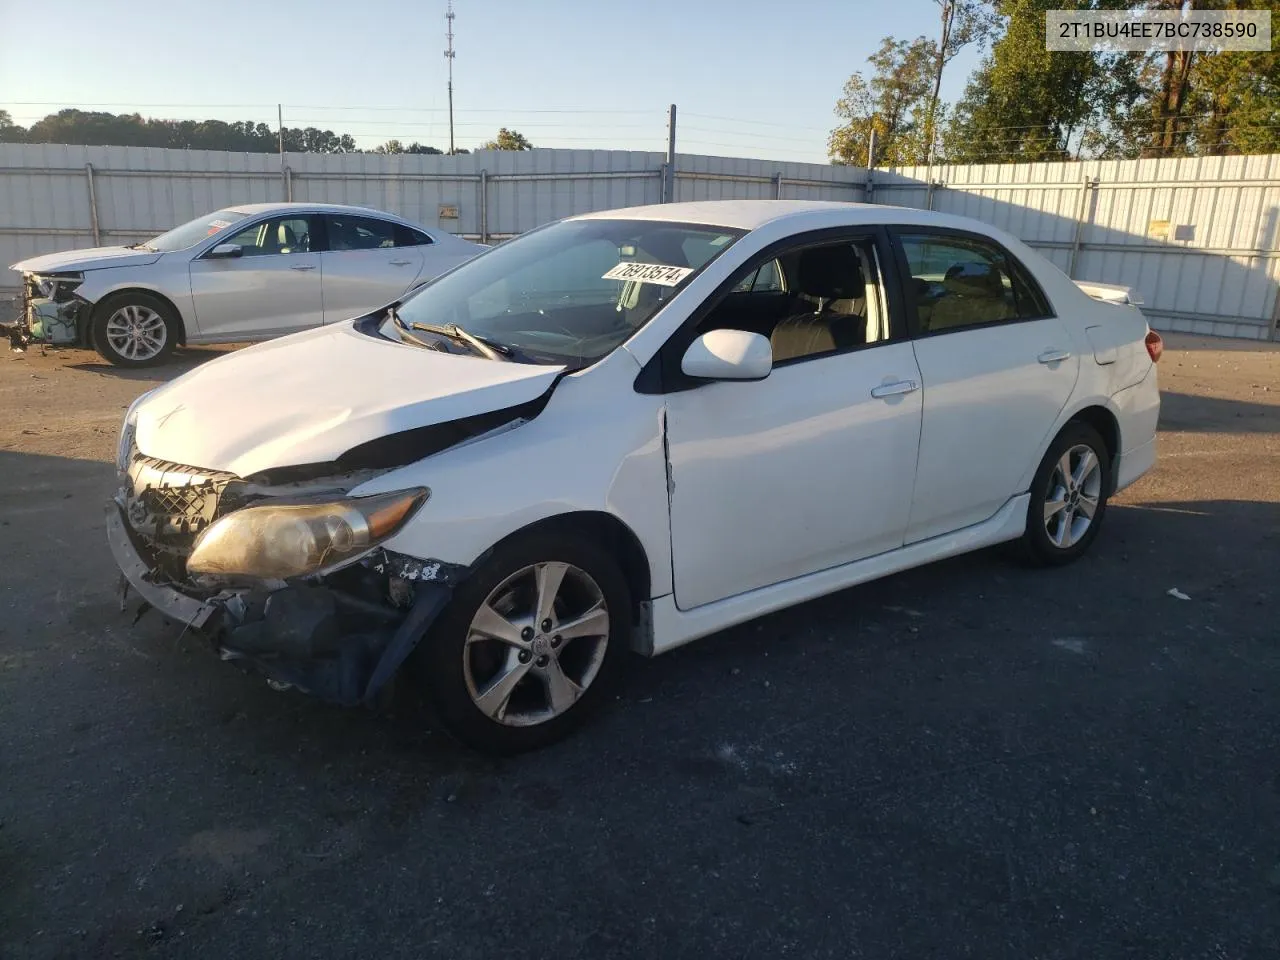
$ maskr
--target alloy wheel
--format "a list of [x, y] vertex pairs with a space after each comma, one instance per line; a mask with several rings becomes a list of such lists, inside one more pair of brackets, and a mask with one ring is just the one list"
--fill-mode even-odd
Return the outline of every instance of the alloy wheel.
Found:
[[544, 562], [523, 567], [499, 583], [473, 615], [463, 647], [463, 671], [467, 690], [475, 706], [493, 721], [509, 726], [530, 726], [546, 722], [567, 712], [580, 698], [598, 674], [606, 652], [610, 631], [609, 614], [602, 590], [589, 573], [569, 563]]
[[153, 359], [163, 351], [167, 341], [168, 331], [164, 320], [159, 313], [145, 306], [129, 305], [118, 309], [110, 315], [105, 326], [105, 337], [109, 347], [120, 356], [133, 361], [144, 361]]
[[1099, 506], [1102, 490], [1102, 473], [1100, 461], [1094, 450], [1088, 444], [1077, 444], [1065, 451], [1054, 466], [1045, 500], [1043, 517], [1047, 536], [1053, 546], [1064, 550], [1079, 542], [1091, 526]]

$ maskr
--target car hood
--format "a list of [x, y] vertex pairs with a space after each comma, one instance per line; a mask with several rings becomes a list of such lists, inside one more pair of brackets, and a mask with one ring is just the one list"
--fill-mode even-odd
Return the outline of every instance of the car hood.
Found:
[[157, 251], [132, 249], [122, 246], [113, 246], [60, 252], [34, 257], [12, 265], [10, 269], [25, 273], [45, 273], [92, 270], [110, 267], [135, 266], [147, 265], [156, 262], [163, 254]]
[[249, 476], [271, 468], [333, 461], [356, 445], [390, 434], [503, 409], [536, 399], [550, 387], [564, 367], [500, 361], [443, 353], [366, 335], [347, 322], [269, 341], [210, 361], [152, 392], [137, 407], [135, 439], [141, 454], [189, 466]]

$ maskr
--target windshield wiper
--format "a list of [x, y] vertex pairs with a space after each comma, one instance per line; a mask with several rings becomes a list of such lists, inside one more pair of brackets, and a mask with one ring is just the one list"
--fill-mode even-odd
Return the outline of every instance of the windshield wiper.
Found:
[[126, 246], [126, 249], [155, 251], [155, 248], [148, 243], [144, 242], [140, 242]]
[[[437, 325], [413, 322], [408, 325], [413, 329], [445, 337], [465, 343], [478, 353], [493, 361], [511, 359], [512, 351], [510, 347], [472, 334], [456, 324]], [[397, 314], [393, 314], [401, 325]]]

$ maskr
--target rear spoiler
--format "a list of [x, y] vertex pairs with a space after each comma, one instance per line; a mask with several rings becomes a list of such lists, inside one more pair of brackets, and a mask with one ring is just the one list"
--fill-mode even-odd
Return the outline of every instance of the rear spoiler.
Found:
[[1093, 298], [1104, 302], [1140, 306], [1144, 303], [1141, 295], [1131, 287], [1077, 280], [1075, 284], [1084, 292]]

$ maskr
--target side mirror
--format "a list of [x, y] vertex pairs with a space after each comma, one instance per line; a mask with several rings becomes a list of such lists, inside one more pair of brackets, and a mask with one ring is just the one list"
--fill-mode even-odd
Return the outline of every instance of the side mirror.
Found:
[[233, 243], [224, 243], [214, 246], [206, 255], [207, 258], [212, 259], [235, 258], [241, 257], [243, 253], [243, 249], [241, 245]]
[[759, 334], [740, 330], [722, 329], [711, 331], [701, 336], [690, 345], [682, 360], [681, 369], [688, 376], [710, 380], [762, 380], [770, 375], [773, 360], [770, 341]]

